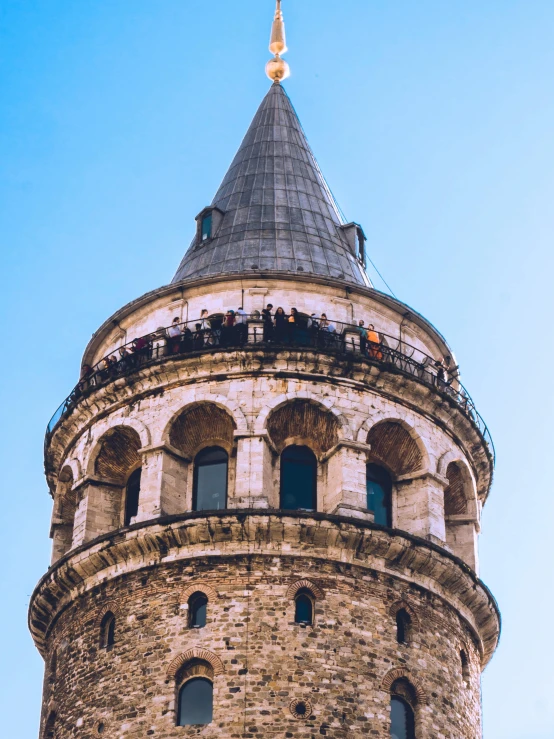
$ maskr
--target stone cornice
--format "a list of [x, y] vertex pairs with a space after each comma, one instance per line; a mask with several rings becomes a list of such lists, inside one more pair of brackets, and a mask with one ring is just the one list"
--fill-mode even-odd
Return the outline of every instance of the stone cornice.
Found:
[[110, 578], [119, 578], [147, 567], [201, 556], [228, 557], [249, 555], [266, 556], [306, 557], [351, 564], [357, 567], [371, 569], [416, 585], [435, 594], [455, 609], [473, 632], [481, 650], [483, 665], [489, 661], [497, 645], [500, 629], [500, 614], [494, 598], [485, 586], [465, 563], [437, 545], [404, 532], [385, 528], [367, 521], [318, 513], [237, 510], [212, 513], [191, 513], [143, 522], [101, 537], [75, 550], [58, 561], [44, 576], [33, 593], [29, 614], [29, 627], [39, 650], [45, 655], [50, 630], [62, 612], [81, 594]]

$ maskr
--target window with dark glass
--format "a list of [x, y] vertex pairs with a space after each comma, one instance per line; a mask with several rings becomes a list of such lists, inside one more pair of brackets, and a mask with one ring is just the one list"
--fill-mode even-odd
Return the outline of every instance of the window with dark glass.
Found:
[[190, 597], [188, 605], [189, 605], [189, 624], [190, 628], [202, 628], [206, 625], [207, 619], [207, 613], [208, 599], [204, 593], [195, 593]]
[[393, 696], [391, 700], [391, 739], [415, 739], [415, 722], [414, 713], [410, 705], [404, 700], [397, 696]]
[[397, 642], [400, 644], [407, 644], [409, 640], [409, 632], [411, 624], [411, 618], [405, 609], [400, 609], [396, 615], [397, 637]]
[[130, 475], [126, 486], [125, 501], [125, 516], [124, 523], [127, 527], [131, 522], [131, 519], [135, 517], [138, 513], [141, 482], [141, 468], [139, 468]]
[[290, 446], [285, 449], [281, 456], [281, 490], [280, 497], [282, 510], [300, 510], [313, 511], [317, 509], [317, 460], [314, 454], [307, 446]]
[[392, 482], [391, 477], [385, 469], [375, 464], [368, 464], [366, 474], [367, 504], [368, 510], [374, 512], [374, 519], [375, 523], [386, 526], [391, 526], [392, 522], [391, 509], [391, 504]]
[[193, 507], [195, 511], [210, 510], [224, 510], [227, 505], [228, 454], [220, 447], [210, 447], [199, 452], [195, 459], [194, 474]]
[[213, 719], [213, 685], [210, 680], [203, 678], [196, 678], [188, 681], [182, 686], [179, 692], [179, 705], [177, 726], [188, 726], [203, 725], [211, 723]]
[[213, 218], [211, 213], [205, 215], [202, 219], [201, 228], [201, 240], [204, 241], [210, 239], [212, 236], [212, 230]]
[[115, 639], [116, 619], [114, 614], [108, 611], [103, 618], [101, 624], [101, 646], [104, 648], [111, 648], [115, 643]]
[[311, 596], [305, 591], [300, 591], [295, 599], [295, 622], [299, 624], [310, 625], [313, 623], [313, 602]]

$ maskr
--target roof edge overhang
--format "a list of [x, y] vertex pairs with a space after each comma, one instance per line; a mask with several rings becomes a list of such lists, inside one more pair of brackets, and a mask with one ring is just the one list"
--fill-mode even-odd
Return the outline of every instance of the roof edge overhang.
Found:
[[338, 298], [340, 292], [344, 292], [347, 298], [352, 295], [369, 297], [381, 304], [400, 313], [431, 336], [444, 350], [445, 355], [456, 356], [446, 339], [434, 325], [415, 310], [405, 303], [381, 291], [334, 278], [328, 278], [312, 274], [303, 275], [276, 271], [253, 272], [249, 273], [231, 273], [193, 279], [189, 279], [163, 286], [147, 293], [128, 303], [107, 319], [93, 334], [83, 354], [82, 364], [89, 364], [107, 331], [113, 330], [125, 318], [136, 310], [155, 300], [177, 293], [183, 294], [190, 289], [236, 280], [252, 281], [279, 280], [308, 284], [315, 283], [336, 288]]

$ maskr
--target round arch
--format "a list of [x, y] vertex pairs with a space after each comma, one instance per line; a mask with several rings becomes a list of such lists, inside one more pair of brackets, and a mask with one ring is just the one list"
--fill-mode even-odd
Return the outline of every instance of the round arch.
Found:
[[394, 683], [398, 680], [403, 679], [409, 682], [416, 694], [418, 705], [426, 705], [428, 702], [428, 696], [420, 681], [408, 670], [404, 668], [395, 668], [388, 672], [383, 680], [382, 685], [383, 689], [388, 693], [390, 692]]
[[307, 391], [299, 391], [282, 394], [274, 398], [262, 408], [255, 422], [254, 433], [262, 436], [267, 429], [267, 424], [269, 416], [288, 403], [298, 400], [301, 401], [307, 401], [319, 406], [325, 411], [331, 413], [335, 417], [340, 429], [339, 435], [339, 439], [353, 440], [352, 431], [349, 423], [346, 417], [335, 407], [332, 399], [326, 398], [322, 398], [318, 394]]
[[118, 420], [109, 427], [108, 421], [115, 419], [107, 419], [107, 423], [101, 424], [99, 428], [94, 429], [94, 435], [90, 453], [83, 466], [86, 471], [86, 475], [91, 476], [95, 475], [95, 470], [97, 459], [102, 450], [102, 447], [107, 438], [120, 429], [122, 434], [130, 438], [134, 436], [135, 440], [135, 445], [137, 453], [139, 449], [150, 446], [150, 435], [149, 431], [145, 425], [136, 418], [132, 422], [126, 419], [122, 420]]
[[177, 673], [189, 662], [196, 660], [206, 662], [212, 667], [214, 676], [222, 675], [224, 671], [223, 663], [220, 658], [211, 651], [200, 648], [192, 648], [177, 656], [169, 665], [166, 675], [166, 683], [176, 679]]
[[358, 442], [371, 444], [370, 461], [384, 465], [395, 477], [420, 471], [430, 471], [430, 455], [421, 437], [413, 427], [403, 419], [392, 417], [387, 417], [377, 420], [373, 418], [368, 418], [361, 427], [358, 433]]

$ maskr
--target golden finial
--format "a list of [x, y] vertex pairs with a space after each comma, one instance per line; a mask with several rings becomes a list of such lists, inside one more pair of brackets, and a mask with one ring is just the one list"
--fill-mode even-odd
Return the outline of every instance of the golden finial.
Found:
[[281, 54], [287, 53], [285, 25], [281, 5], [281, 0], [277, 0], [277, 4], [274, 21], [272, 27], [269, 50], [276, 56], [266, 64], [266, 73], [269, 78], [275, 82], [279, 83], [290, 76], [290, 69], [288, 63], [281, 58]]

